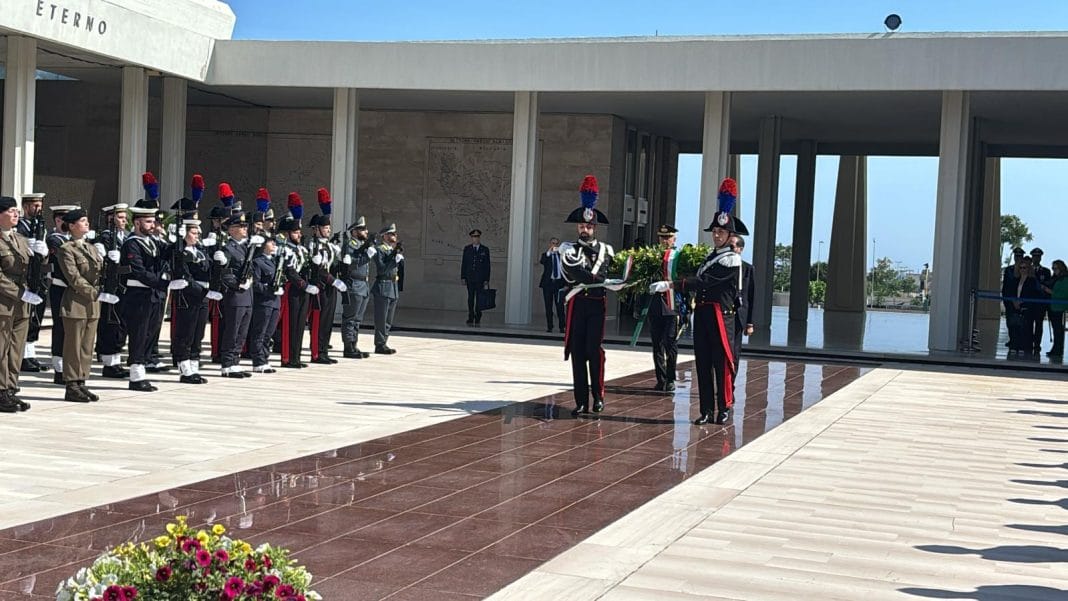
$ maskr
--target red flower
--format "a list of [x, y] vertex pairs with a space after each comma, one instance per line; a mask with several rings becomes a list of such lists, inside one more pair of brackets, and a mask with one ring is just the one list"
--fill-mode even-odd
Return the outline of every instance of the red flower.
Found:
[[131, 586], [123, 587], [123, 592], [127, 601], [133, 601], [137, 596], [138, 592], [136, 587]]
[[264, 554], [262, 558], [262, 563], [265, 569], [271, 569], [273, 564], [269, 556], [265, 554]]
[[210, 565], [212, 560], [212, 556], [211, 553], [203, 549], [197, 551], [195, 556], [197, 564], [201, 567], [206, 567]]
[[295, 589], [291, 585], [287, 584], [282, 584], [276, 591], [276, 596], [280, 598], [287, 598], [295, 595]]
[[269, 591], [280, 584], [280, 580], [277, 576], [273, 575], [266, 575], [263, 580], [264, 590]]
[[214, 556], [217, 561], [222, 564], [228, 563], [229, 559], [229, 555], [225, 549], [219, 549], [215, 551]]
[[245, 560], [244, 569], [249, 572], [254, 572], [257, 568], [257, 564], [251, 557]]
[[173, 572], [170, 566], [166, 565], [159, 567], [155, 576], [156, 581], [160, 582], [164, 582], [168, 581], [171, 577]]
[[127, 601], [123, 588], [117, 585], [110, 585], [105, 591], [103, 597], [103, 601]]
[[245, 584], [241, 578], [235, 577], [230, 577], [226, 583], [222, 595], [224, 599], [233, 599], [243, 592]]
[[181, 544], [181, 549], [183, 553], [190, 553], [201, 548], [201, 543], [196, 539], [192, 538], [188, 538], [183, 540]]

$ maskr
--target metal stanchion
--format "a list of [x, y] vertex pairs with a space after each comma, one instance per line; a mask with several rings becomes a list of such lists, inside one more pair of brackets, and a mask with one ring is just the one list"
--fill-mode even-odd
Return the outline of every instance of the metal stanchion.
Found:
[[970, 295], [969, 306], [969, 317], [970, 329], [969, 338], [961, 343], [960, 350], [966, 353], [978, 353], [981, 349], [979, 342], [979, 330], [977, 326], [977, 303], [978, 291], [972, 288]]

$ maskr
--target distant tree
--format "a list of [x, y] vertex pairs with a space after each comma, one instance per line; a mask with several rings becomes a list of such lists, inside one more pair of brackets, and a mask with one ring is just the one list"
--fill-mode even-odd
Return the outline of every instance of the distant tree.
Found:
[[784, 292], [790, 290], [792, 257], [792, 245], [776, 244], [774, 255], [774, 267], [773, 282], [774, 290]]
[[814, 282], [818, 281], [826, 283], [828, 271], [828, 264], [824, 261], [821, 261], [814, 263], [810, 266], [810, 272], [809, 276], [810, 282]]
[[818, 306], [825, 304], [826, 290], [826, 281], [812, 281], [809, 285], [809, 304]]
[[887, 298], [893, 297], [916, 292], [918, 288], [915, 280], [892, 267], [894, 263], [888, 256], [877, 260], [874, 269], [868, 272], [868, 281], [873, 298], [872, 302], [877, 305], [884, 304]]
[[1011, 249], [1018, 247], [1022, 247], [1025, 242], [1030, 242], [1034, 239], [1027, 225], [1017, 216], [1012, 214], [1002, 215], [1000, 219], [1000, 240], [1002, 247], [1002, 255], [1007, 266], [1011, 259]]

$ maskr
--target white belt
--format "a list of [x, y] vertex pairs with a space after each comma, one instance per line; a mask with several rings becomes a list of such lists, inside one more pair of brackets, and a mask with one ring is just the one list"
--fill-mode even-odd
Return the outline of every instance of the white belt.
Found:
[[57, 279], [52, 279], [51, 281], [51, 285], [53, 286], [65, 288], [68, 287], [66, 283], [61, 280]]
[[209, 283], [204, 281], [196, 281], [196, 284], [200, 286], [200, 287], [207, 288], [209, 287]]
[[148, 286], [138, 280], [133, 279], [129, 279], [126, 283], [126, 287], [133, 287], [150, 288]]

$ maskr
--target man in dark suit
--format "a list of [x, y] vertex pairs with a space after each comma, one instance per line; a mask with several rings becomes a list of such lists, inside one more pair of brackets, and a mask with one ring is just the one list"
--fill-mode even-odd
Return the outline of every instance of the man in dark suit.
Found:
[[467, 288], [468, 294], [467, 302], [468, 312], [467, 325], [479, 325], [482, 316], [482, 312], [477, 305], [477, 292], [486, 287], [490, 277], [491, 268], [490, 261], [490, 252], [488, 248], [480, 243], [481, 230], [475, 229], [468, 233], [472, 243], [464, 247], [461, 268], [461, 278]]
[[[740, 303], [734, 336], [735, 340], [735, 348], [740, 349], [743, 334], [748, 337], [752, 335], [754, 328], [752, 317], [754, 290], [753, 282], [754, 270], [753, 266], [742, 260], [742, 284], [740, 290]], [[745, 240], [739, 236], [732, 236], [730, 242], [734, 252], [741, 256], [745, 247]], [[736, 353], [734, 359], [736, 370], [738, 365], [740, 353]]]
[[547, 251], [540, 256], [540, 263], [544, 269], [540, 279], [539, 286], [542, 290], [547, 326], [547, 332], [552, 332], [554, 308], [557, 316], [559, 327], [559, 332], [563, 333], [565, 329], [565, 320], [566, 316], [564, 310], [563, 296], [560, 292], [564, 284], [561, 260], [558, 253], [559, 245], [559, 239], [554, 237], [550, 239]]

